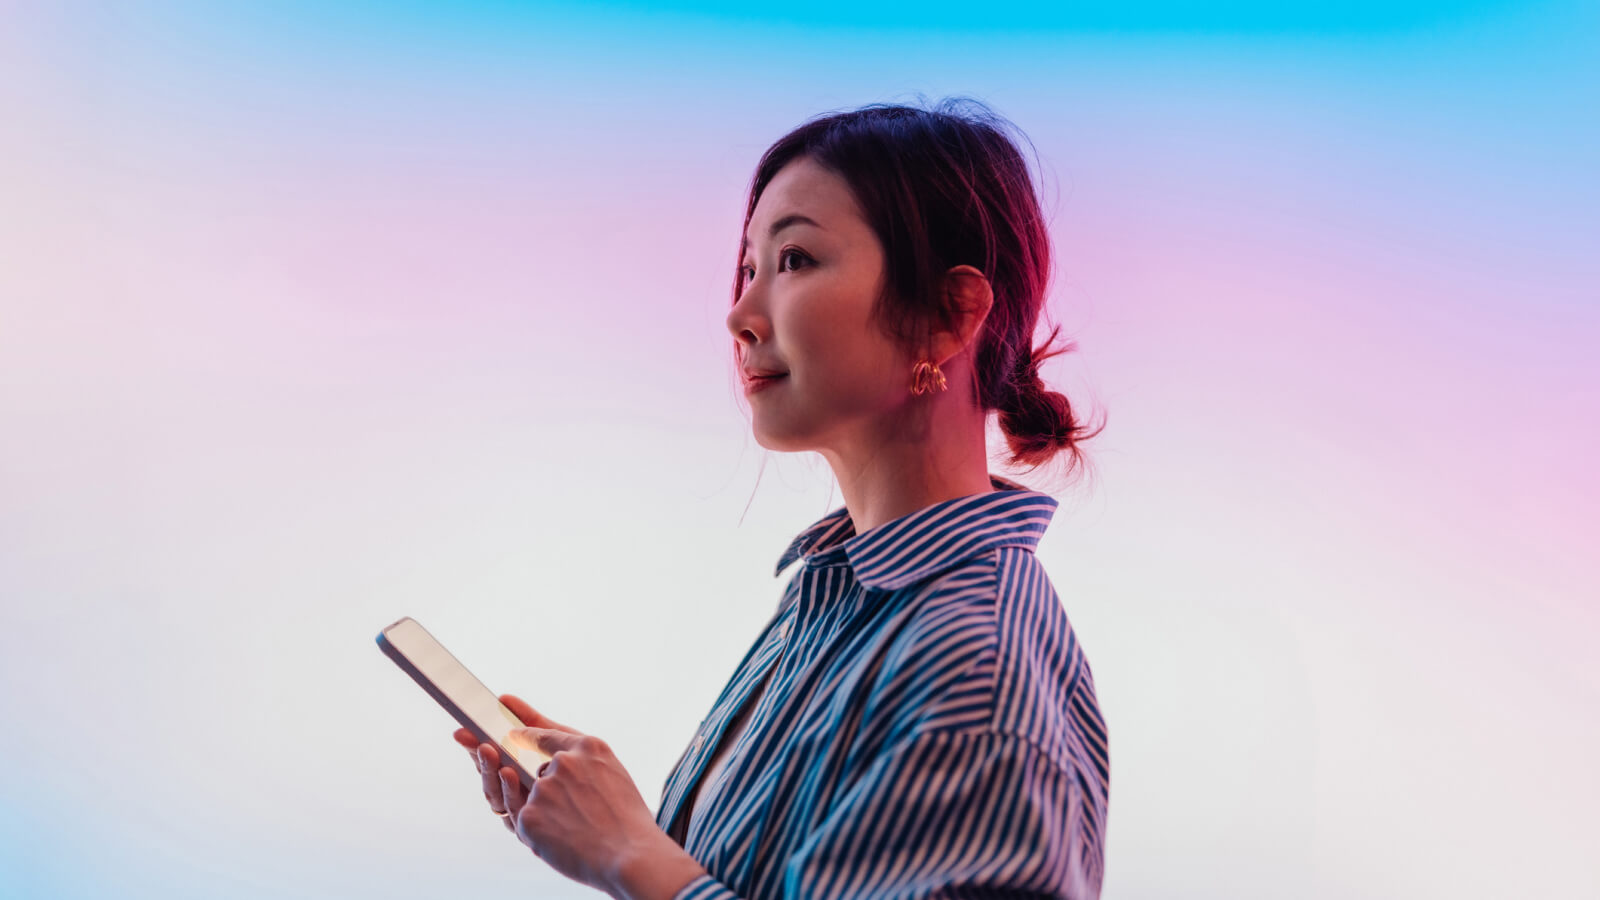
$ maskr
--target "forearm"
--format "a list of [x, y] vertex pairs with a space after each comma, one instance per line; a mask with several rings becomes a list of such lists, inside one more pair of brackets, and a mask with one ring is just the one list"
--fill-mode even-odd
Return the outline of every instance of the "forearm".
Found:
[[671, 900], [687, 885], [707, 872], [696, 860], [663, 833], [662, 840], [631, 856], [619, 865], [611, 894], [617, 900]]

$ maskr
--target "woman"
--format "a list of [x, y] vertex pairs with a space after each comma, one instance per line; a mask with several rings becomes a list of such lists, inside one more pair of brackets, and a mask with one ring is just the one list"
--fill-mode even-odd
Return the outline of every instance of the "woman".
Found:
[[1041, 464], [1063, 449], [1078, 464], [1084, 432], [1064, 397], [1041, 386], [1037, 364], [1053, 354], [1029, 349], [1050, 268], [1048, 237], [1025, 162], [988, 108], [946, 100], [931, 110], [879, 104], [806, 122], [767, 150], [752, 180], [728, 325], [749, 396], [755, 436], [769, 450], [821, 452], [841, 486], [846, 504], [800, 533], [779, 560], [778, 571], [802, 559], [773, 620], [750, 649], [668, 780], [655, 816], [605, 743], [548, 719], [511, 694], [502, 698], [550, 757], [531, 790], [463, 729], [455, 737], [475, 755], [488, 804], [535, 853], [568, 876], [627, 900], [730, 900], [734, 898], [1099, 897], [1109, 782], [1108, 742], [1087, 660], [1034, 550], [1057, 501], [986, 471], [985, 415], [996, 409], [1015, 463]]

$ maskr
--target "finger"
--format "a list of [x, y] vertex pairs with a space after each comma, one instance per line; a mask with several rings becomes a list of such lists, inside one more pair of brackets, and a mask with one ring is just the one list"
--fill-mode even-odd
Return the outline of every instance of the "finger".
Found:
[[585, 741], [589, 737], [580, 733], [544, 728], [524, 728], [513, 732], [521, 736], [540, 751], [545, 757], [552, 757], [556, 752], [575, 749], [580, 741]]
[[469, 751], [476, 751], [480, 742], [467, 728], [459, 728], [452, 735], [455, 741], [460, 744]]
[[528, 726], [553, 729], [567, 732], [578, 733], [576, 730], [553, 720], [541, 714], [523, 700], [514, 695], [506, 694], [499, 697], [500, 701]]
[[505, 804], [497, 771], [499, 767], [498, 755], [493, 746], [488, 744], [481, 744], [478, 749], [479, 767], [485, 798], [492, 810], [498, 813], [504, 812], [508, 809]]
[[517, 822], [520, 809], [526, 804], [527, 797], [516, 771], [509, 766], [501, 767], [499, 771], [502, 783], [502, 791], [507, 803], [506, 808], [510, 814], [501, 818], [507, 830], [517, 836]]
[[[506, 798], [506, 808], [511, 814], [501, 818], [506, 824], [506, 830], [513, 834], [517, 834], [517, 819], [528, 800], [528, 791], [523, 790], [522, 779], [517, 777], [517, 771], [508, 765], [501, 765], [501, 790]], [[523, 836], [517, 835], [518, 842]]]
[[499, 773], [502, 785], [502, 791], [506, 804], [506, 808], [514, 817], [527, 802], [527, 791], [520, 781], [520, 777], [512, 767], [507, 766], [499, 768]]

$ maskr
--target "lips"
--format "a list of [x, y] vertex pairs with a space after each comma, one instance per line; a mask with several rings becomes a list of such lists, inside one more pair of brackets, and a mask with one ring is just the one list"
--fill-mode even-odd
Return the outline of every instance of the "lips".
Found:
[[782, 381], [787, 377], [787, 373], [773, 375], [749, 377], [744, 378], [744, 385], [747, 392], [759, 390]]
[[769, 369], [753, 366], [741, 367], [741, 374], [746, 384], [755, 383], [787, 375], [788, 371]]

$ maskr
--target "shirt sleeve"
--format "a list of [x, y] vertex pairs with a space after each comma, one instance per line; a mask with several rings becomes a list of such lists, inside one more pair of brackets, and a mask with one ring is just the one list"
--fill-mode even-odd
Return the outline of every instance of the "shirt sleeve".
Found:
[[[1049, 898], [1060, 900], [1098, 900], [1100, 889], [1099, 841], [1086, 830], [1081, 784], [1068, 766], [1056, 761], [1025, 738], [996, 732], [942, 732], [916, 734], [883, 754], [837, 798], [821, 824], [782, 865], [780, 896], [786, 900], [817, 900], [839, 898], [954, 900]], [[738, 894], [711, 875], [702, 875], [679, 891], [673, 900], [741, 900]]]

